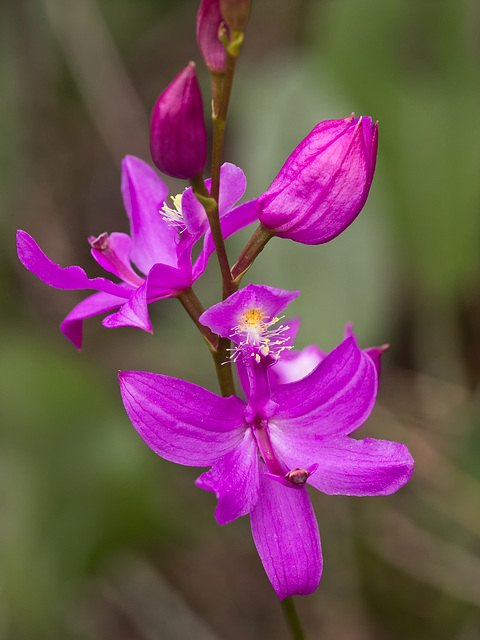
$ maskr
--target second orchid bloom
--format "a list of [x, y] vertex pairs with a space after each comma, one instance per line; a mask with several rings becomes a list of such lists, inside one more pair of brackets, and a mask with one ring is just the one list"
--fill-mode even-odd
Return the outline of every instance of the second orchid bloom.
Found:
[[410, 478], [414, 463], [406, 446], [395, 442], [371, 439], [355, 440], [349, 436], [366, 421], [374, 405], [378, 383], [376, 360], [380, 353], [362, 351], [351, 334], [306, 376], [288, 384], [270, 384], [268, 372], [289, 350], [291, 338], [288, 326], [279, 324], [278, 314], [299, 294], [259, 285], [248, 286], [205, 312], [200, 320], [216, 333], [230, 338], [234, 344], [233, 356], [246, 370], [246, 401], [236, 396], [223, 398], [193, 384], [163, 375], [144, 372], [120, 372], [120, 383], [124, 405], [132, 423], [146, 444], [162, 457], [178, 464], [212, 467], [196, 480], [199, 487], [214, 492], [218, 500], [216, 519], [222, 525], [244, 515], [250, 515], [253, 538], [266, 572], [278, 596], [282, 599], [290, 595], [311, 593], [318, 585], [323, 570], [319, 531], [306, 488], [307, 483], [325, 493], [358, 496], [388, 495], [402, 487]]

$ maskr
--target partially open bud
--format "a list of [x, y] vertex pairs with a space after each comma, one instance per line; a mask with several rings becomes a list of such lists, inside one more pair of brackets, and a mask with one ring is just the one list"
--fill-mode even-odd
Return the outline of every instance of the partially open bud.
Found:
[[203, 57], [209, 70], [213, 72], [221, 72], [225, 71], [226, 65], [226, 53], [224, 44], [219, 39], [219, 31], [224, 28], [222, 15], [220, 11], [219, 0], [202, 0], [197, 15], [196, 31], [198, 44]]
[[269, 188], [257, 201], [257, 212], [262, 225], [275, 235], [307, 244], [321, 244], [333, 239], [352, 223], [363, 207], [369, 192], [375, 168], [377, 151], [377, 123], [373, 124], [370, 117], [354, 118], [353, 113], [349, 118], [320, 122], [297, 147], [290, 156]]
[[220, 4], [220, 10], [226, 25], [228, 26], [231, 31], [243, 32], [248, 22], [250, 11], [251, 0], [219, 0]]
[[207, 136], [204, 119], [204, 114], [202, 98], [195, 71], [195, 65], [192, 61], [171, 83], [158, 98], [152, 113], [150, 135], [150, 148], [153, 161], [160, 171], [175, 178], [189, 179], [202, 174], [205, 168], [207, 159]]

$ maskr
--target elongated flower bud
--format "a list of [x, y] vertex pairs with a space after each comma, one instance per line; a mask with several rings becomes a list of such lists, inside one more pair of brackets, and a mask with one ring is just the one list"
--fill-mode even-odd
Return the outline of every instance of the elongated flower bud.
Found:
[[207, 159], [207, 139], [202, 98], [195, 71], [195, 65], [192, 61], [171, 83], [159, 97], [152, 111], [150, 137], [150, 148], [153, 161], [160, 171], [175, 178], [189, 179], [202, 174], [205, 168]]
[[349, 118], [320, 122], [297, 147], [290, 156], [269, 188], [257, 201], [257, 213], [263, 226], [278, 236], [307, 244], [322, 244], [334, 238], [350, 225], [364, 206], [374, 174], [377, 151], [377, 123], [373, 124], [370, 117], [354, 118], [353, 113]]
[[244, 31], [249, 19], [251, 0], [219, 0], [221, 13], [226, 24], [230, 29], [232, 31]]
[[223, 24], [223, 18], [220, 11], [219, 0], [202, 0], [197, 15], [196, 31], [198, 44], [203, 57], [209, 70], [213, 72], [221, 72], [225, 71], [226, 65], [226, 53], [224, 44], [219, 39], [219, 30]]

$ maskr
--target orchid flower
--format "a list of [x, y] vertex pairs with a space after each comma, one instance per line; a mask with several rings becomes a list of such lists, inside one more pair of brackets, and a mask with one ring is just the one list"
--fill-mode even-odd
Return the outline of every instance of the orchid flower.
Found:
[[[29, 234], [24, 231], [17, 231], [17, 247], [19, 259], [26, 268], [50, 286], [61, 289], [89, 289], [98, 291], [80, 302], [67, 316], [61, 324], [61, 331], [77, 348], [81, 349], [83, 320], [89, 317], [119, 309], [102, 320], [104, 327], [133, 326], [152, 332], [147, 305], [159, 299], [174, 297], [189, 289], [205, 270], [208, 258], [215, 249], [205, 212], [190, 188], [174, 198], [172, 208], [166, 202], [168, 188], [149, 165], [134, 156], [126, 156], [122, 163], [122, 193], [125, 207], [130, 223], [130, 235], [116, 232], [89, 238], [93, 258], [107, 271], [120, 279], [119, 283], [103, 277], [89, 278], [80, 266], [61, 267], [48, 258]], [[255, 220], [254, 200], [232, 208], [245, 192], [246, 180], [242, 170], [232, 164], [226, 163], [221, 167], [221, 184], [219, 207], [222, 232], [227, 237]], [[203, 237], [204, 248], [192, 266], [191, 254], [193, 245]]]
[[372, 358], [359, 348], [351, 335], [323, 359], [311, 373], [297, 382], [270, 387], [268, 370], [290, 348], [287, 326], [278, 325], [278, 314], [299, 294], [266, 286], [250, 285], [203, 313], [199, 320], [220, 336], [229, 336], [234, 344], [232, 359], [242, 359], [247, 371], [249, 386], [247, 402], [236, 396], [221, 397], [199, 386], [163, 375], [144, 372], [120, 372], [119, 377], [123, 401], [130, 420], [146, 444], [161, 457], [181, 465], [213, 467], [196, 479], [197, 486], [215, 493], [218, 503], [215, 514], [220, 525], [250, 514], [253, 538], [267, 575], [279, 598], [313, 592], [318, 585], [322, 571], [322, 555], [318, 527], [306, 487], [307, 483], [325, 493], [361, 496], [388, 495], [402, 487], [410, 478], [414, 462], [406, 446], [395, 442], [371, 439], [355, 440], [349, 436], [364, 423], [373, 408], [377, 389], [377, 372]]

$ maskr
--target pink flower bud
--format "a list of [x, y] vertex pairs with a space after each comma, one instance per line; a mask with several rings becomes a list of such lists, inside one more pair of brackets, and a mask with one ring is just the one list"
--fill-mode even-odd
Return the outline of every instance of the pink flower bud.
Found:
[[207, 137], [204, 119], [203, 102], [195, 71], [195, 65], [192, 61], [170, 84], [159, 97], [152, 111], [150, 135], [150, 148], [153, 161], [160, 171], [175, 178], [189, 179], [202, 174], [205, 168], [207, 159]]
[[263, 226], [278, 236], [291, 239], [306, 244], [322, 244], [334, 238], [352, 223], [365, 204], [373, 177], [377, 152], [377, 123], [373, 124], [370, 117], [354, 118], [354, 114], [344, 119], [320, 122], [292, 153], [269, 188], [257, 201], [257, 213]]
[[221, 28], [226, 29], [223, 23], [223, 18], [220, 11], [219, 0], [202, 0], [197, 15], [196, 31], [198, 44], [203, 57], [209, 70], [215, 72], [221, 72], [225, 71], [226, 65], [226, 53], [224, 45], [219, 39], [219, 31]]
[[249, 19], [251, 0], [219, 0], [221, 13], [226, 24], [230, 29], [232, 31], [244, 31]]

